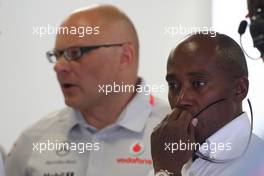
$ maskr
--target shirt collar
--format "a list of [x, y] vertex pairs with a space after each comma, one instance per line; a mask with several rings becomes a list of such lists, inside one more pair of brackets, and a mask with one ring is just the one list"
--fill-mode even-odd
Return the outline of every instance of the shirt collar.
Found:
[[77, 117], [79, 116], [79, 111], [76, 110], [70, 107], [67, 107], [65, 108], [57, 114], [55, 115], [60, 117], [59, 122], [63, 124], [62, 126], [64, 127], [63, 129], [66, 134], [69, 134], [72, 129], [73, 128], [80, 123], [79, 122], [79, 121]]
[[[142, 91], [143, 92], [138, 92], [135, 96], [129, 103], [119, 116], [117, 124], [120, 126], [132, 131], [137, 132], [141, 132], [144, 128], [149, 117], [152, 111], [152, 108], [154, 103], [154, 99], [150, 92], [146, 92]], [[140, 85], [141, 87], [142, 85], [142, 90], [149, 90], [143, 88], [147, 85], [145, 85], [144, 81], [142, 81]]]
[[199, 150], [202, 154], [206, 156], [211, 158], [222, 159], [229, 159], [238, 157], [242, 155], [246, 148], [250, 139], [249, 138], [251, 132], [250, 123], [248, 117], [246, 113], [242, 113], [241, 115], [234, 119], [219, 130], [208, 138], [207, 138], [205, 143], [202, 144]]
[[[144, 128], [147, 121], [152, 110], [152, 106], [154, 105], [154, 97], [149, 93], [151, 92], [147, 92], [141, 91], [143, 92], [137, 92], [137, 93], [121, 113], [118, 118], [117, 122], [110, 126], [115, 126], [117, 125], [132, 131], [137, 132], [141, 132]], [[76, 126], [79, 125], [96, 132], [96, 128], [95, 128], [90, 125], [85, 121], [83, 116], [80, 111], [72, 108], [67, 108], [67, 113], [63, 113], [67, 120], [68, 119], [69, 119], [69, 123], [67, 123], [66, 129], [68, 129], [68, 135], [72, 129]], [[142, 86], [142, 90], [150, 90], [148, 89], [144, 89], [145, 85], [146, 87], [144, 80], [142, 80], [140, 86]]]
[[65, 114], [65, 119], [67, 119], [67, 124], [65, 121], [65, 125], [63, 125], [66, 131], [66, 135], [67, 133], [69, 137], [76, 135], [76, 131], [78, 134], [78, 130], [90, 129], [90, 132], [94, 133], [98, 130], [96, 128], [88, 124], [87, 123], [84, 118], [82, 114], [78, 109], [73, 109], [75, 108], [68, 107], [67, 109], [69, 110], [67, 114]]

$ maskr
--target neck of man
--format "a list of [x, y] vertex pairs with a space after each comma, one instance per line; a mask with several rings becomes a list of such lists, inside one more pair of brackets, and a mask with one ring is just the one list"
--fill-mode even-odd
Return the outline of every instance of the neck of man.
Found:
[[209, 138], [211, 136], [226, 125], [233, 120], [239, 116], [243, 113], [242, 106], [242, 102], [240, 105], [236, 106], [234, 106], [238, 108], [234, 108], [233, 114], [232, 112], [228, 117], [226, 114], [225, 118], [227, 118], [223, 121], [217, 123], [217, 127], [215, 128], [213, 128], [208, 131], [206, 131], [206, 135], [198, 136], [196, 136], [196, 138], [197, 142], [201, 144], [205, 142], [207, 138]]
[[[83, 116], [88, 124], [94, 127], [98, 130], [100, 130], [116, 122], [117, 121], [119, 116], [123, 110], [136, 94], [136, 92], [120, 92], [118, 93], [113, 93], [108, 95], [101, 103], [96, 105], [97, 106], [86, 108], [88, 109], [82, 109], [80, 110]], [[138, 80], [136, 80], [131, 84], [136, 86], [138, 84]]]

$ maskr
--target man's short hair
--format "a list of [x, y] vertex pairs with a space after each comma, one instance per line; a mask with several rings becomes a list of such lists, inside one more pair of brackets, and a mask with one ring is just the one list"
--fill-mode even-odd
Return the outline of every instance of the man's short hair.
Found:
[[187, 38], [182, 41], [176, 48], [172, 50], [169, 56], [167, 64], [167, 69], [170, 65], [175, 51], [179, 45], [185, 44], [184, 43], [192, 41], [201, 39], [202, 40], [208, 40], [212, 42], [212, 43], [215, 47], [215, 51], [214, 51], [216, 58], [217, 63], [216, 63], [218, 67], [224, 70], [229, 72], [230, 76], [234, 77], [235, 78], [241, 77], [243, 76], [248, 77], [248, 70], [245, 56], [241, 48], [233, 39], [228, 36], [227, 35], [218, 33], [218, 32], [211, 31], [206, 33], [201, 33], [199, 32], [187, 35]]
[[244, 76], [248, 77], [248, 71], [246, 59], [244, 54], [241, 48], [233, 39], [228, 36], [224, 34], [217, 33], [213, 40], [215, 40], [217, 46], [216, 49], [216, 54], [218, 63], [217, 63], [221, 68], [226, 69], [230, 69], [227, 71], [230, 71], [232, 75], [236, 77], [240, 77]]

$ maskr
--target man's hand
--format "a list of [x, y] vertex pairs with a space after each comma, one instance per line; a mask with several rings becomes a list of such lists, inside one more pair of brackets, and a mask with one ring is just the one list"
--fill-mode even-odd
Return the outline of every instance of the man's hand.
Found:
[[[194, 148], [187, 148], [192, 144], [190, 143], [195, 143], [194, 129], [197, 124], [198, 120], [192, 118], [191, 114], [186, 111], [179, 109], [174, 109], [172, 113], [165, 118], [153, 131], [151, 137], [151, 151], [154, 167], [155, 173], [162, 169], [164, 170], [168, 170], [169, 172], [173, 172], [176, 176], [181, 175], [181, 170], [183, 166], [192, 156]], [[186, 147], [185, 150], [180, 150], [180, 143]]]

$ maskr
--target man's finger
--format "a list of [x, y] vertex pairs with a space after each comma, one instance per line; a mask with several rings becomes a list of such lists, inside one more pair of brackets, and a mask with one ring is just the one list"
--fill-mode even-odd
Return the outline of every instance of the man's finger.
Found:
[[176, 123], [178, 123], [181, 127], [181, 128], [187, 132], [189, 124], [190, 124], [192, 117], [192, 115], [187, 111], [182, 111], [182, 113], [180, 114]]
[[183, 110], [178, 108], [174, 108], [171, 114], [170, 115], [171, 118], [170, 119], [174, 121], [178, 120], [178, 119], [183, 111]]

